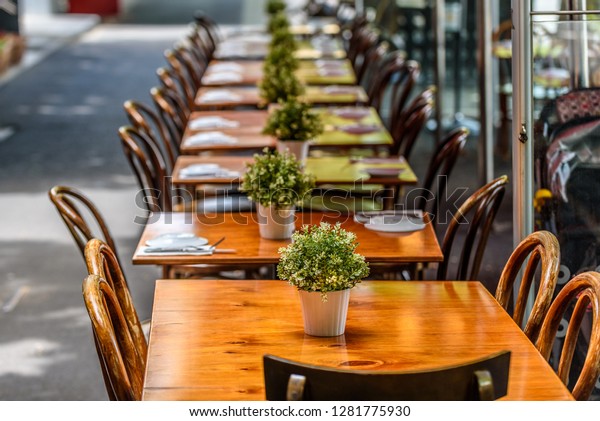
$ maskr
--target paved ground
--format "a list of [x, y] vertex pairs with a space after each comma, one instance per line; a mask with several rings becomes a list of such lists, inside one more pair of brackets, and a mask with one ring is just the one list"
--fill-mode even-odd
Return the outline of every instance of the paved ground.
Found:
[[[96, 202], [105, 216], [116, 239], [122, 261], [128, 262], [141, 229], [131, 222], [139, 211], [132, 202], [137, 186], [124, 159], [116, 131], [126, 121], [121, 105], [128, 98], [149, 101], [148, 90], [157, 83], [154, 69], [164, 64], [163, 51], [184, 33], [185, 26], [132, 26], [101, 24], [81, 37], [53, 51], [34, 67], [15, 75], [0, 86], [0, 125], [13, 124], [18, 128], [16, 134], [0, 144], [0, 283], [0, 400], [102, 400], [106, 397], [91, 336], [89, 322], [81, 297], [81, 282], [85, 274], [83, 262], [59, 217], [47, 198], [47, 190], [58, 183], [79, 187]], [[510, 192], [494, 233], [482, 274], [491, 289], [511, 247]], [[126, 272], [141, 319], [150, 316], [153, 282], [158, 275], [157, 269], [126, 266]], [[476, 140], [472, 139], [457, 169], [455, 184], [476, 188]], [[427, 161], [433, 142], [425, 138], [415, 155]], [[501, 162], [497, 173], [511, 173]]]

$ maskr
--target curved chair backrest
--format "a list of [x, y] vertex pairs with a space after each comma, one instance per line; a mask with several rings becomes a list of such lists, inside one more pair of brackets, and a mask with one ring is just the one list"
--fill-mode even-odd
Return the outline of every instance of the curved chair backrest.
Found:
[[347, 53], [347, 57], [353, 66], [356, 73], [359, 67], [364, 63], [365, 57], [365, 52], [373, 46], [377, 44], [379, 40], [379, 32], [368, 26], [364, 26], [359, 28], [358, 28], [351, 42], [349, 50]]
[[502, 272], [495, 294], [496, 299], [503, 308], [508, 310], [513, 289], [516, 279], [525, 261], [529, 257], [521, 279], [521, 283], [514, 307], [513, 318], [517, 325], [522, 326], [529, 294], [538, 264], [541, 260], [541, 272], [539, 286], [536, 298], [524, 329], [525, 334], [531, 341], [535, 342], [544, 319], [551, 304], [558, 277], [560, 262], [560, 248], [557, 238], [551, 233], [547, 231], [537, 231], [524, 238], [510, 256]]
[[128, 285], [120, 264], [113, 250], [104, 242], [95, 238], [89, 241], [86, 246], [84, 251], [87, 268], [89, 275], [97, 275], [109, 283], [123, 310], [128, 316], [126, 320], [128, 328], [130, 332], [132, 340], [141, 357], [145, 360], [147, 352], [147, 344], [146, 339], [129, 291]]
[[370, 105], [377, 109], [382, 114], [384, 96], [389, 92], [390, 104], [389, 117], [386, 122], [386, 127], [392, 130], [394, 121], [398, 119], [405, 108], [413, 88], [415, 85], [420, 73], [420, 67], [419, 63], [413, 60], [406, 60], [404, 51], [394, 51], [382, 60], [382, 64], [372, 76], [373, 81], [367, 90], [369, 98]]
[[165, 57], [181, 88], [175, 91], [171, 91], [181, 100], [183, 108], [186, 113], [189, 113], [191, 110], [195, 93], [200, 85], [200, 80], [201, 76], [197, 76], [195, 70], [190, 70], [182, 55], [175, 50], [170, 49], [165, 51]]
[[396, 118], [392, 118], [390, 131], [394, 142], [391, 151], [392, 154], [404, 156], [408, 160], [415, 144], [426, 123], [433, 111], [434, 101], [433, 99], [436, 88], [434, 86], [430, 86], [414, 98], [403, 110], [399, 111], [399, 116]]
[[176, 92], [159, 87], [154, 87], [149, 91], [155, 105], [164, 121], [169, 121], [175, 131], [174, 136], [180, 141], [183, 135], [186, 126], [190, 111], [185, 98], [180, 97], [177, 92]]
[[544, 358], [549, 359], [559, 327], [572, 302], [576, 302], [569, 322], [558, 365], [558, 375], [564, 383], [568, 385], [569, 375], [578, 335], [586, 312], [592, 312], [592, 324], [587, 354], [582, 368], [578, 378], [572, 389], [573, 396], [578, 400], [588, 400], [600, 375], [600, 274], [596, 272], [586, 272], [578, 275], [565, 284], [552, 303], [541, 328], [536, 346]]
[[153, 140], [155, 144], [159, 145], [161, 150], [168, 159], [168, 170], [174, 167], [176, 159], [180, 155], [179, 144], [180, 139], [174, 138], [172, 133], [166, 123], [155, 111], [145, 104], [131, 100], [127, 100], [123, 105], [128, 118], [130, 122], [135, 128], [149, 136]]
[[[447, 134], [445, 138], [435, 149], [429, 163], [424, 181], [421, 187], [408, 193], [409, 199], [414, 193], [421, 192], [415, 199], [415, 208], [427, 212], [432, 215], [432, 223], [437, 226], [438, 218], [436, 217], [440, 207], [440, 202], [445, 196], [449, 177], [461, 152], [464, 148], [470, 131], [464, 127], [458, 127]], [[427, 196], [430, 192], [432, 194], [431, 201]]]
[[[478, 276], [489, 233], [505, 192], [505, 187], [508, 181], [508, 176], [501, 176], [477, 190], [462, 204], [449, 221], [442, 243], [442, 252], [445, 259], [438, 265], [437, 280], [475, 280]], [[456, 275], [454, 278], [448, 276], [448, 266], [458, 231], [461, 226], [465, 226], [466, 232], [460, 253]], [[472, 217], [468, 221], [466, 216], [472, 213]]]
[[389, 50], [389, 45], [386, 41], [382, 43], [375, 44], [365, 52], [365, 58], [362, 64], [359, 65], [355, 73], [358, 84], [364, 87], [368, 85], [369, 81], [376, 76], [376, 70], [381, 64]]
[[82, 285], [84, 301], [91, 321], [94, 338], [101, 366], [108, 395], [111, 400], [140, 400], [142, 395], [145, 359], [136, 347], [133, 341], [126, 321], [133, 316], [121, 306], [113, 289], [109, 283], [97, 275], [88, 275]]
[[157, 69], [156, 73], [161, 84], [164, 88], [172, 92], [175, 92], [179, 98], [185, 99], [187, 106], [190, 110], [194, 101], [196, 90], [188, 80], [183, 80], [173, 68], [161, 67]]
[[[85, 247], [88, 241], [94, 237], [101, 238], [116, 252], [116, 246], [103, 217], [92, 201], [81, 192], [71, 187], [63, 186], [55, 186], [49, 190], [49, 196], [73, 237], [83, 257]], [[98, 227], [99, 231], [94, 232], [94, 227]]]
[[211, 46], [214, 51], [223, 38], [222, 34], [221, 34], [217, 23], [205, 13], [202, 11], [196, 11], [194, 14], [194, 19], [197, 30], [204, 30], [208, 36], [212, 44]]
[[121, 126], [118, 131], [121, 139], [125, 154], [136, 177], [144, 196], [143, 200], [150, 212], [171, 212], [173, 208], [172, 195], [170, 179], [167, 173], [166, 164], [158, 146], [144, 133], [130, 126]]
[[495, 400], [507, 394], [510, 357], [510, 351], [502, 351], [481, 359], [464, 364], [431, 370], [419, 371], [394, 372], [340, 369], [305, 364], [269, 355], [263, 357], [266, 399], [273, 400], [370, 401], [377, 400], [395, 401], [400, 400], [414, 401], [427, 400]]
[[187, 40], [191, 48], [194, 50], [197, 57], [202, 57], [204, 62], [208, 63], [214, 52], [213, 48], [213, 44], [205, 30], [200, 28], [196, 25], [194, 25], [191, 32], [187, 35]]

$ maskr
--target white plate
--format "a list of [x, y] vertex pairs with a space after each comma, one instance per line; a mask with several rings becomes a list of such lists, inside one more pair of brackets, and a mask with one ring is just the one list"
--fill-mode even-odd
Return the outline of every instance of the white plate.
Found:
[[393, 216], [388, 215], [384, 216], [378, 216], [371, 218], [369, 223], [365, 224], [366, 229], [383, 232], [410, 232], [423, 229], [425, 226], [425, 222], [417, 222], [414, 218], [410, 218], [405, 215]]
[[355, 120], [359, 120], [366, 117], [370, 115], [370, 111], [368, 108], [348, 107], [343, 108], [332, 109], [331, 113], [341, 118]]
[[208, 240], [202, 237], [198, 237], [191, 233], [167, 233], [146, 241], [146, 246], [161, 247], [174, 247], [197, 246], [202, 246], [208, 244]]
[[373, 133], [381, 131], [381, 127], [374, 125], [353, 124], [351, 125], [340, 126], [338, 129], [343, 132], [350, 134], [361, 135]]
[[405, 170], [400, 168], [384, 168], [374, 167], [372, 168], [365, 168], [364, 171], [365, 172], [372, 177], [387, 177], [396, 178]]
[[207, 175], [214, 174], [218, 172], [223, 169], [217, 164], [207, 163], [203, 164], [193, 164], [181, 169], [179, 173], [190, 175]]

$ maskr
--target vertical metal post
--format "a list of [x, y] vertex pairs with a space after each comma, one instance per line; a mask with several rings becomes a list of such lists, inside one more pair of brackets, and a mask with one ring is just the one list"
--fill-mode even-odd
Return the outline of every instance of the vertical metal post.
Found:
[[437, 89], [436, 94], [435, 116], [436, 120], [436, 142], [440, 142], [442, 138], [443, 123], [442, 121], [443, 95], [445, 76], [445, 62], [446, 58], [445, 51], [445, 0], [434, 0], [433, 15], [432, 23], [434, 30], [434, 43], [435, 47], [434, 70], [434, 78]]
[[[513, 108], [513, 125], [512, 129], [513, 157], [512, 183], [513, 189], [513, 242], [515, 247], [524, 238], [533, 231], [533, 132], [532, 128], [533, 124], [532, 53], [531, 0], [512, 0], [512, 22], [513, 26], [512, 37]], [[513, 297], [517, 297], [520, 282], [515, 282]], [[526, 315], [531, 311], [532, 295], [530, 293], [529, 304], [526, 309]]]
[[491, 5], [489, 0], [478, 0], [477, 5], [478, 47], [478, 59], [480, 102], [480, 120], [481, 128], [479, 137], [478, 154], [478, 172], [481, 186], [493, 180], [494, 175], [493, 137], [493, 93], [492, 48], [492, 21]]
[[[572, 74], [572, 84], [573, 88], [590, 87], [589, 70], [589, 62], [587, 32], [587, 26], [579, 23], [573, 23], [570, 28], [573, 35], [570, 40], [570, 48], [573, 53], [572, 60], [573, 71]], [[587, 0], [573, 0], [569, 1], [569, 10], [587, 10]], [[587, 15], [571, 15], [569, 20], [578, 21], [583, 21], [587, 20]], [[574, 38], [574, 34], [578, 34], [579, 39]]]
[[355, 9], [358, 15], [362, 15], [364, 12], [364, 1], [362, 0], [355, 0]]

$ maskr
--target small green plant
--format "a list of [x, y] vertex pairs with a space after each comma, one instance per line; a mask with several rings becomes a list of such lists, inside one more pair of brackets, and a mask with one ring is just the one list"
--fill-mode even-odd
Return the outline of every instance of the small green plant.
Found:
[[298, 48], [298, 44], [294, 36], [287, 27], [281, 27], [283, 28], [278, 28], [271, 33], [272, 35], [271, 40], [269, 46], [270, 50], [277, 47], [286, 48], [292, 55]]
[[245, 192], [251, 200], [264, 206], [273, 206], [278, 209], [295, 205], [303, 201], [315, 186], [314, 176], [303, 173], [300, 162], [288, 152], [282, 153], [270, 151], [266, 147], [262, 154], [255, 154], [253, 162], [248, 164], [241, 185], [241, 190]]
[[274, 64], [265, 64], [263, 71], [263, 77], [259, 85], [259, 93], [264, 103], [276, 103], [280, 101], [286, 101], [292, 98], [295, 98], [304, 92], [304, 87], [295, 74], [294, 69], [286, 67], [278, 67]]
[[300, 290], [320, 292], [325, 301], [327, 292], [343, 290], [352, 288], [369, 274], [369, 267], [363, 256], [355, 252], [357, 246], [356, 237], [354, 233], [342, 229], [339, 223], [332, 225], [324, 222], [319, 225], [306, 226], [292, 235], [292, 242], [287, 246], [279, 249], [280, 259], [277, 269], [278, 277], [289, 282]]
[[286, 4], [284, 0], [268, 0], [266, 4], [265, 10], [267, 14], [271, 15], [284, 11], [286, 8]]
[[287, 32], [289, 32], [290, 23], [285, 13], [283, 12], [279, 12], [271, 16], [267, 24], [267, 29], [268, 33], [273, 34], [280, 30], [284, 30]]
[[314, 138], [322, 133], [324, 128], [319, 115], [312, 112], [309, 104], [298, 101], [295, 97], [282, 103], [271, 113], [263, 130], [263, 134], [268, 134], [273, 136], [280, 140], [306, 141]]

